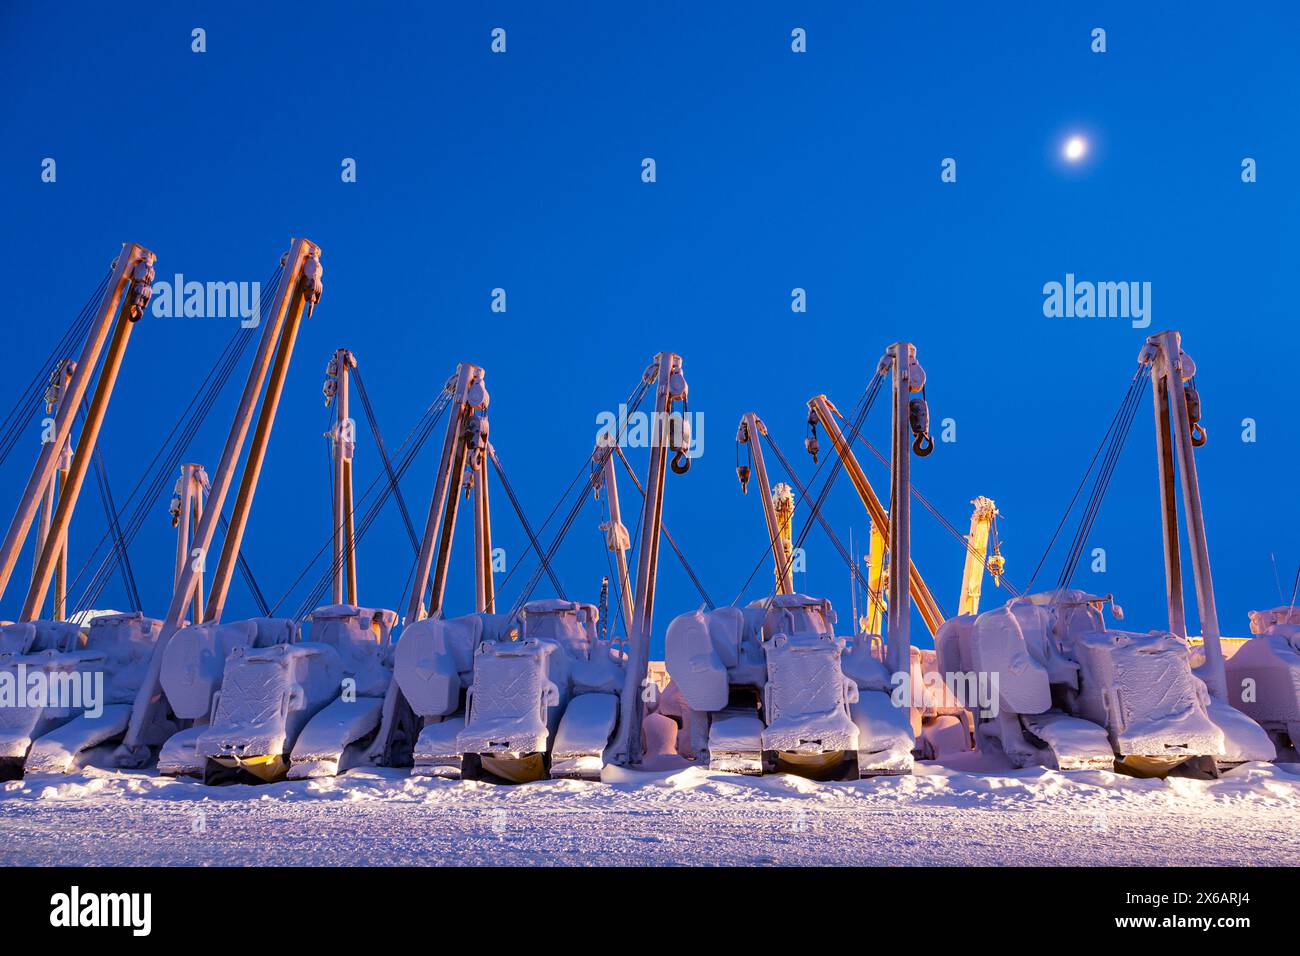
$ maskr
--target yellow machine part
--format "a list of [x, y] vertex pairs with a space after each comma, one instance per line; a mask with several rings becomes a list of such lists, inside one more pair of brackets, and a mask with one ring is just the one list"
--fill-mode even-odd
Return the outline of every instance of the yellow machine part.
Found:
[[873, 523], [870, 530], [868, 594], [868, 608], [863, 629], [868, 635], [880, 635], [882, 631], [882, 615], [884, 608], [884, 568], [885, 540], [879, 528]]
[[495, 776], [512, 783], [525, 783], [546, 779], [546, 772], [543, 754], [533, 753], [521, 757], [481, 755], [482, 768]]
[[818, 753], [799, 753], [782, 751], [777, 753], [777, 771], [817, 779], [829, 775], [845, 761], [845, 751], [830, 751]]
[[220, 765], [232, 769], [240, 769], [266, 782], [276, 782], [285, 778], [288, 768], [288, 764], [283, 755], [272, 755], [242, 758], [228, 757], [210, 758]]
[[[1225, 660], [1229, 659], [1251, 638], [1221, 637], [1220, 642]], [[1204, 642], [1202, 636], [1188, 637], [1188, 645], [1196, 654], [1198, 649], [1203, 648]]]
[[1166, 757], [1158, 756], [1130, 755], [1116, 758], [1115, 771], [1132, 776], [1142, 778], [1163, 778], [1180, 765], [1190, 759], [1189, 755], [1170, 756]]

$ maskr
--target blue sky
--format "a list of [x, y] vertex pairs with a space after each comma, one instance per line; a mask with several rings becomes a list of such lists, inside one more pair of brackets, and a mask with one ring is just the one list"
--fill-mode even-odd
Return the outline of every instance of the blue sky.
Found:
[[[12, 2], [0, 6], [0, 204], [9, 292], [5, 322], [11, 401], [84, 301], [124, 239], [157, 252], [159, 279], [264, 280], [295, 234], [322, 246], [326, 294], [301, 335], [244, 549], [264, 590], [278, 597], [330, 533], [320, 381], [333, 348], [356, 351], [390, 446], [398, 442], [460, 360], [488, 368], [493, 439], [533, 521], [542, 521], [591, 448], [597, 413], [615, 408], [659, 349], [684, 355], [693, 411], [705, 415], [704, 455], [686, 477], [670, 476], [665, 517], [716, 601], [731, 602], [765, 546], [759, 502], [736, 483], [732, 440], [742, 412], [756, 410], [807, 479], [812, 467], [801, 449], [807, 398], [824, 391], [847, 411], [862, 392], [886, 343], [904, 338], [917, 343], [933, 419], [955, 418], [958, 438], [913, 468], [916, 485], [963, 529], [976, 493], [996, 498], [1009, 578], [1025, 584], [1125, 389], [1146, 333], [1176, 326], [1195, 360], [1210, 442], [1198, 456], [1223, 631], [1245, 634], [1247, 609], [1278, 604], [1272, 553], [1288, 591], [1300, 556], [1294, 473], [1300, 462], [1293, 370], [1300, 207], [1291, 166], [1299, 152], [1297, 12], [1291, 4], [1003, 4], [948, 3], [546, 4], [167, 4], [122, 15], [97, 3], [62, 9]], [[150, 318], [136, 329], [102, 439], [115, 492], [124, 498], [233, 329], [232, 320]], [[1079, 572], [1076, 584], [1117, 596], [1138, 631], [1165, 624], [1155, 463], [1148, 397], [1087, 546], [1107, 549], [1107, 573]], [[1152, 283], [1152, 321], [1044, 318], [1042, 285], [1066, 277]], [[398, 608], [412, 555], [395, 510], [361, 543], [361, 601]], [[161, 615], [169, 599], [173, 540], [163, 497], [131, 550], [147, 611]], [[595, 505], [586, 506], [557, 563], [569, 595], [594, 601], [605, 566]], [[957, 602], [963, 550], [917, 509], [913, 555], [949, 612]], [[816, 528], [799, 587], [831, 597], [848, 623], [848, 571]], [[664, 552], [655, 632], [699, 600], [669, 552]], [[191, 458], [214, 466], [237, 395], [233, 384], [192, 446]], [[88, 485], [72, 532], [73, 573], [104, 529], [100, 505]], [[864, 542], [866, 517], [842, 478], [826, 506], [835, 528]], [[6, 522], [36, 450], [36, 433], [0, 470]], [[447, 613], [472, 609], [467, 526], [454, 564]], [[493, 535], [512, 563], [526, 559], [524, 537], [499, 493]], [[431, 443], [403, 485], [422, 522], [436, 465]], [[363, 488], [380, 466], [363, 424], [356, 469]], [[1067, 168], [1059, 149], [1076, 132], [1092, 143], [1086, 161]], [[887, 442], [887, 403], [879, 402], [867, 432]], [[237, 579], [227, 617], [254, 611]], [[490, 53], [492, 28], [507, 30], [507, 53]], [[791, 313], [792, 288], [807, 289], [808, 312]], [[1242, 158], [1258, 161], [1258, 183], [1241, 182]], [[191, 53], [192, 28], [207, 29], [207, 53]], [[57, 183], [41, 183], [42, 158], [57, 159]], [[792, 28], [807, 30], [807, 54], [790, 51]], [[957, 183], [939, 181], [944, 157], [957, 159]], [[1090, 52], [1092, 28], [1107, 29], [1107, 52]], [[14, 616], [23, 596], [13, 584], [0, 610]], [[358, 182], [341, 182], [342, 158], [357, 160]], [[489, 311], [495, 287], [507, 289], [508, 312]], [[642, 158], [657, 160], [657, 183], [641, 182]], [[1240, 441], [1245, 417], [1258, 421], [1258, 441]], [[115, 580], [100, 603], [125, 605]], [[636, 516], [636, 492], [624, 483], [624, 508]], [[1060, 549], [1039, 580], [1055, 580]], [[885, 470], [867, 465], [883, 494]]]

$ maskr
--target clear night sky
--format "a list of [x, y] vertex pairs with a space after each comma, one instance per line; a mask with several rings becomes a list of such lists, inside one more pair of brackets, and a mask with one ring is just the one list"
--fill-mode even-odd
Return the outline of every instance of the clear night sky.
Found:
[[[1125, 390], [1146, 334], [1176, 326], [1195, 360], [1210, 442], [1198, 455], [1223, 632], [1245, 634], [1247, 610], [1279, 603], [1271, 552], [1288, 593], [1300, 554], [1295, 475], [1300, 459], [1295, 385], [1300, 65], [1294, 4], [1015, 4], [859, 2], [708, 4], [487, 3], [40, 5], [0, 4], [0, 211], [9, 406], [127, 239], [156, 251], [158, 279], [263, 280], [296, 234], [323, 247], [325, 298], [302, 332], [244, 549], [264, 590], [276, 599], [330, 533], [320, 384], [328, 355], [341, 345], [356, 351], [389, 444], [395, 446], [460, 360], [487, 367], [493, 440], [535, 523], [540, 523], [592, 447], [597, 414], [622, 402], [656, 350], [684, 354], [693, 412], [704, 414], [704, 455], [686, 477], [669, 476], [665, 517], [718, 603], [731, 602], [765, 546], [759, 501], [736, 485], [732, 442], [741, 413], [756, 409], [806, 479], [812, 466], [802, 449], [806, 399], [824, 391], [847, 412], [864, 388], [887, 342], [917, 343], [933, 419], [955, 418], [958, 440], [914, 465], [914, 482], [962, 529], [974, 494], [996, 498], [1009, 578], [1023, 586]], [[102, 440], [115, 493], [124, 498], [235, 326], [233, 320], [148, 318], [136, 330]], [[1081, 569], [1076, 584], [1118, 597], [1134, 630], [1164, 626], [1163, 576], [1149, 396], [1088, 545], [1107, 549], [1107, 574]], [[1082, 279], [1152, 283], [1152, 323], [1043, 316], [1043, 284]], [[395, 509], [361, 543], [361, 601], [398, 608], [412, 555]], [[165, 494], [131, 551], [147, 611], [161, 615], [169, 599], [173, 541]], [[557, 565], [570, 596], [594, 601], [605, 566], [596, 504], [585, 507]], [[956, 604], [963, 550], [917, 508], [913, 555], [950, 613]], [[799, 589], [831, 597], [848, 625], [848, 574], [817, 528]], [[654, 646], [670, 617], [699, 603], [684, 573], [664, 551]], [[73, 575], [105, 527], [93, 484], [87, 486], [72, 533]], [[191, 458], [215, 466], [243, 370], [194, 442]], [[843, 478], [826, 505], [835, 528], [865, 543], [866, 517]], [[0, 472], [6, 524], [39, 442], [35, 428]], [[448, 597], [448, 614], [471, 610], [473, 583], [465, 524]], [[526, 544], [503, 494], [494, 495], [495, 537], [513, 566]], [[432, 441], [403, 484], [421, 523], [436, 463]], [[363, 488], [380, 465], [363, 422], [356, 469]], [[30, 558], [25, 554], [0, 611], [16, 615]], [[1065, 164], [1061, 147], [1075, 133], [1090, 141], [1083, 161]], [[868, 433], [887, 444], [887, 402], [878, 402]], [[254, 612], [237, 579], [227, 617]], [[508, 312], [489, 311], [493, 288], [507, 289]], [[192, 28], [207, 29], [207, 53], [191, 53]], [[791, 313], [793, 288], [807, 289], [808, 313]], [[507, 30], [507, 53], [490, 52], [492, 28]], [[807, 54], [791, 52], [792, 28], [807, 30]], [[1092, 28], [1106, 28], [1106, 53], [1090, 52]], [[641, 182], [642, 158], [657, 160], [657, 183]], [[957, 159], [957, 182], [940, 182], [943, 158]], [[41, 182], [43, 158], [57, 159], [57, 183]], [[343, 158], [357, 160], [358, 182], [341, 182]], [[1258, 182], [1242, 183], [1243, 158], [1257, 160]], [[1242, 442], [1242, 419], [1257, 420], [1258, 441]], [[126, 605], [116, 578], [100, 603]], [[624, 483], [624, 509], [635, 519], [638, 496]], [[869, 463], [870, 477], [887, 493], [886, 471]], [[1055, 581], [1060, 548], [1039, 579]], [[765, 593], [765, 570], [746, 597]]]

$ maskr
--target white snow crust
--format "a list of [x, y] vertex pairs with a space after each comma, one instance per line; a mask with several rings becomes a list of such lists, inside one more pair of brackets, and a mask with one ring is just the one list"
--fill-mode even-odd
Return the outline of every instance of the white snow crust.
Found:
[[205, 787], [193, 779], [161, 777], [153, 773], [86, 768], [69, 776], [37, 775], [0, 785], [0, 865], [33, 864], [233, 865], [238, 864], [648, 864], [1044, 864], [1049, 865], [1300, 864], [1300, 765], [1247, 763], [1214, 780], [1132, 778], [1101, 770], [1066, 773], [1037, 767], [1017, 771], [972, 754], [943, 766], [918, 762], [913, 774], [825, 784], [783, 774], [759, 777], [714, 773], [695, 767], [649, 773], [607, 769], [602, 782], [555, 780], [519, 786], [445, 780], [394, 769], [354, 769], [344, 775], [258, 786]]

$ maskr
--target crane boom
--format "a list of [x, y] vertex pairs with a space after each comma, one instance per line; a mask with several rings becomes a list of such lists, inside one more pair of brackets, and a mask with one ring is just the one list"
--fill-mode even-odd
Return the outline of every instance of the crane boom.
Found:
[[263, 317], [263, 331], [195, 533], [189, 543], [194, 560], [185, 563], [176, 582], [172, 599], [150, 658], [148, 671], [138, 691], [125, 737], [115, 754], [119, 766], [142, 766], [149, 758], [149, 746], [163, 742], [169, 732], [165, 696], [160, 681], [162, 658], [173, 635], [183, 626], [192, 598], [199, 583], [253, 418], [255, 408], [265, 383], [266, 387], [222, 551], [205, 606], [205, 621], [220, 621], [234, 564], [239, 551], [293, 347], [304, 311], [309, 315], [322, 294], [321, 248], [307, 239], [295, 238], [281, 260], [282, 269], [268, 316]]
[[624, 688], [619, 700], [620, 718], [612, 751], [615, 761], [632, 767], [640, 764], [644, 746], [642, 737], [643, 697], [648, 678], [649, 648], [653, 615], [665, 485], [669, 451], [675, 451], [672, 469], [680, 474], [689, 468], [689, 459], [686, 455], [689, 439], [683, 428], [674, 426], [675, 403], [687, 401], [687, 384], [683, 373], [681, 356], [668, 352], [658, 354], [646, 373], [647, 381], [655, 381], [655, 402], [652, 421], [651, 457], [645, 485], [645, 498], [640, 529], [636, 594], [629, 630]]
[[1227, 699], [1226, 671], [1213, 586], [1194, 448], [1205, 443], [1206, 435], [1199, 423], [1200, 405], [1193, 383], [1196, 371], [1195, 363], [1181, 348], [1181, 335], [1176, 331], [1165, 331], [1149, 337], [1139, 354], [1139, 362], [1151, 365], [1152, 375], [1158, 469], [1162, 508], [1162, 519], [1169, 630], [1186, 640], [1187, 630], [1183, 600], [1176, 493], [1174, 487], [1174, 464], [1176, 459], [1189, 540], [1200, 624], [1206, 659], [1203, 677], [1211, 694], [1219, 700]]
[[[809, 400], [808, 406], [825, 432], [830, 437], [833, 448], [840, 458], [851, 481], [870, 517], [874, 528], [878, 528], [881, 534], [892, 543], [890, 518], [870, 483], [835, 419], [838, 413], [825, 395], [819, 395]], [[928, 586], [913, 563], [909, 561], [907, 574], [910, 594], [915, 600], [928, 630], [933, 635], [943, 622], [944, 618]], [[891, 609], [897, 606], [891, 601], [889, 605]]]
[[973, 506], [970, 530], [967, 540], [967, 552], [964, 567], [958, 614], [969, 615], [978, 613], [985, 567], [988, 563], [987, 552], [992, 523], [997, 514], [996, 504], [991, 499], [979, 495], [971, 502]]
[[[793, 547], [791, 532], [793, 512], [793, 499], [787, 487], [785, 497], [779, 497], [777, 488], [770, 485], [759, 436], [768, 434], [765, 425], [752, 410], [743, 416], [738, 429], [737, 442], [749, 446], [758, 485], [774, 564], [776, 592], [784, 595], [793, 593], [792, 565]], [[747, 491], [748, 470], [741, 466], [740, 471], [742, 491]], [[778, 505], [783, 505], [788, 497], [788, 509], [783, 513]]]

